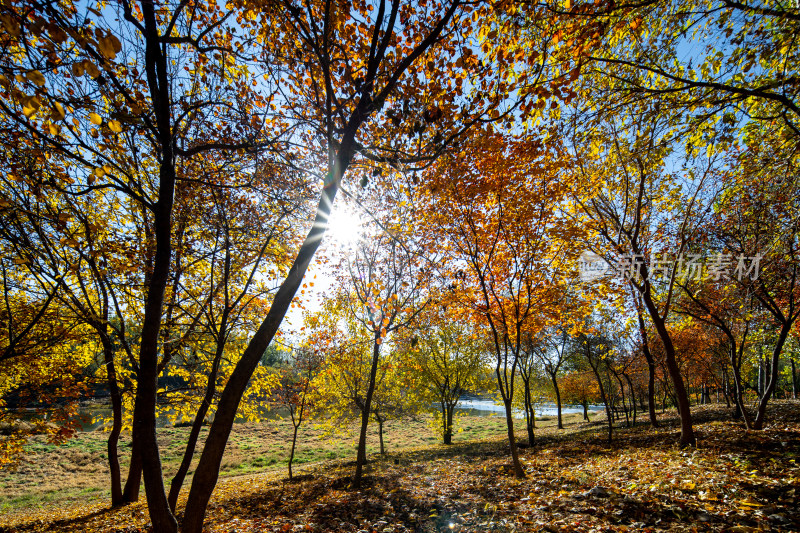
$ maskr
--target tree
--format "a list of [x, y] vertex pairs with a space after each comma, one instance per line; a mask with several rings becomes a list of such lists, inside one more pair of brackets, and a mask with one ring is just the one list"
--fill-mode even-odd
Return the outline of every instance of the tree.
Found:
[[567, 372], [562, 381], [561, 388], [564, 401], [583, 406], [583, 419], [589, 422], [588, 411], [588, 406], [601, 400], [597, 383], [592, 374], [591, 370], [583, 370], [579, 369], [579, 365], [574, 365], [577, 367]]
[[294, 356], [289, 368], [279, 370], [280, 376], [279, 383], [272, 393], [271, 400], [279, 406], [288, 410], [293, 427], [292, 440], [288, 464], [288, 471], [289, 479], [292, 480], [292, 464], [295, 453], [298, 430], [307, 417], [308, 411], [314, 408], [309, 402], [314, 393], [313, 386], [314, 380], [322, 365], [323, 361], [322, 355], [309, 348], [301, 347]]
[[522, 356], [522, 344], [525, 332], [542, 328], [556, 313], [548, 305], [556, 300], [557, 284], [552, 282], [556, 271], [569, 271], [565, 264], [566, 237], [572, 231], [569, 225], [560, 225], [557, 209], [564, 191], [560, 184], [549, 179], [551, 170], [539, 149], [541, 143], [531, 140], [512, 141], [497, 134], [487, 133], [472, 141], [458, 157], [443, 159], [431, 181], [430, 223], [445, 232], [449, 254], [448, 271], [443, 274], [453, 281], [454, 297], [489, 329], [495, 358], [495, 375], [499, 392], [505, 406], [509, 443], [516, 477], [524, 477], [524, 471], [518, 457], [513, 425], [512, 407], [516, 376]]
[[[130, 334], [131, 322], [138, 319], [129, 307], [141, 293], [129, 270], [119, 266], [130, 265], [137, 252], [130, 227], [136, 225], [136, 212], [129, 211], [114, 195], [102, 190], [75, 197], [54, 192], [46, 197], [30, 190], [27, 185], [33, 182], [33, 168], [25, 169], [18, 168], [17, 173], [27, 177], [21, 186], [8, 189], [9, 198], [13, 196], [14, 208], [0, 234], [18, 253], [30, 257], [26, 267], [37, 280], [57, 280], [58, 288], [53, 294], [60, 307], [69, 312], [70, 319], [95, 336], [104, 361], [97, 369], [97, 376], [108, 390], [111, 402], [111, 428], [107, 444], [107, 453], [110, 474], [112, 506], [136, 500], [141, 479], [140, 463], [134, 454], [124, 492], [122, 488], [117, 444], [124, 421], [123, 404], [125, 395], [132, 392], [132, 374], [136, 367], [132, 348], [137, 339]], [[51, 177], [58, 166], [43, 165], [37, 172]], [[126, 359], [119, 362], [118, 353]]]
[[[726, 194], [721, 199], [716, 219], [720, 222], [716, 235], [724, 246], [724, 253], [738, 258], [751, 257], [750, 273], [734, 270], [729, 277], [734, 278], [741, 291], [752, 294], [758, 301], [758, 307], [763, 309], [776, 333], [772, 338], [772, 353], [768, 360], [769, 378], [761, 396], [752, 425], [753, 430], [763, 428], [768, 400], [776, 389], [779, 377], [778, 367], [785, 344], [800, 315], [797, 256], [798, 251], [797, 190], [796, 175], [798, 159], [795, 137], [772, 131], [758, 123], [745, 126], [745, 141], [748, 151], [736, 155], [735, 160], [739, 165]], [[768, 157], [778, 157], [778, 161], [770, 162]], [[759, 185], [755, 188], [751, 185], [754, 181]]]
[[561, 396], [558, 381], [558, 377], [563, 365], [566, 361], [567, 354], [566, 349], [570, 338], [569, 333], [565, 326], [561, 325], [550, 329], [545, 330], [540, 333], [541, 343], [534, 346], [534, 352], [540, 361], [544, 370], [549, 377], [553, 386], [556, 402], [557, 410], [558, 428], [563, 430], [563, 425], [561, 407]]
[[583, 356], [585, 360], [589, 365], [595, 377], [600, 397], [605, 407], [607, 419], [608, 431], [608, 442], [612, 441], [614, 417], [611, 401], [611, 392], [610, 388], [612, 385], [608, 379], [603, 379], [608, 370], [609, 360], [613, 350], [613, 344], [603, 336], [592, 333], [581, 333], [575, 340], [576, 345], [575, 347]]
[[670, 335], [668, 324], [678, 277], [697, 275], [697, 266], [687, 261], [695, 250], [701, 224], [708, 215], [709, 205], [714, 196], [713, 184], [718, 170], [715, 155], [687, 153], [681, 170], [667, 169], [667, 156], [673, 153], [672, 137], [674, 133], [667, 116], [648, 108], [637, 110], [643, 114], [634, 116], [632, 108], [614, 117], [606, 116], [597, 125], [598, 129], [584, 128], [575, 131], [575, 142], [591, 148], [603, 162], [602, 168], [583, 156], [576, 153], [575, 180], [588, 185], [587, 179], [597, 182], [599, 175], [605, 180], [605, 185], [587, 194], [578, 188], [575, 193], [576, 204], [588, 227], [599, 239], [593, 246], [607, 254], [606, 262], [614, 266], [623, 283], [630, 284], [641, 297], [641, 302], [663, 345], [666, 365], [673, 385], [681, 418], [681, 445], [695, 445], [688, 395]]
[[[304, 207], [308, 192], [303, 181], [292, 173], [277, 176], [271, 162], [265, 161], [248, 179], [248, 185], [234, 188], [225, 187], [222, 173], [229, 175], [236, 170], [230, 165], [206, 169], [206, 185], [194, 194], [187, 215], [200, 223], [186, 225], [182, 232], [187, 240], [175, 259], [182, 258], [183, 275], [172, 291], [182, 294], [181, 308], [185, 316], [183, 325], [174, 318], [166, 323], [174, 325], [170, 340], [163, 344], [175, 353], [171, 374], [189, 386], [183, 391], [166, 391], [172, 398], [164, 402], [175, 417], [194, 417], [182, 461], [171, 483], [168, 498], [173, 513], [185, 477], [190, 467], [199, 435], [208, 413], [218, 396], [217, 389], [227, 381], [233, 366], [231, 361], [258, 319], [264, 313], [274, 289], [269, 282], [261, 278], [268, 268], [280, 274], [286, 267], [283, 261], [288, 242], [296, 237], [295, 229], [298, 218], [305, 216]], [[274, 377], [265, 367], [258, 367], [251, 379], [249, 395], [256, 398], [256, 402], [243, 402], [238, 414], [252, 420], [257, 418], [261, 398], [272, 390]]]
[[426, 270], [419, 265], [420, 259], [418, 252], [405, 245], [399, 245], [394, 236], [381, 233], [360, 242], [355, 254], [349, 263], [351, 292], [347, 293], [349, 310], [357, 321], [369, 331], [372, 341], [372, 353], [365, 395], [357, 398], [357, 404], [361, 412], [361, 421], [356, 468], [352, 484], [356, 487], [360, 486], [363, 465], [366, 461], [366, 433], [375, 389], [382, 344], [392, 332], [409, 326], [417, 314], [427, 305]]
[[541, 368], [536, 354], [540, 347], [538, 343], [544, 342], [539, 338], [533, 339], [532, 334], [526, 333], [521, 346], [521, 354], [519, 366], [522, 392], [523, 392], [522, 408], [525, 415], [525, 419], [528, 438], [528, 445], [533, 447], [535, 438], [535, 408], [534, 389], [537, 379], [542, 378]]
[[[346, 298], [341, 294], [323, 303], [323, 308], [307, 318], [307, 329], [311, 330], [308, 343], [325, 356], [325, 362], [320, 372], [313, 401], [316, 412], [332, 429], [336, 426], [343, 427], [356, 419], [359, 429], [358, 453], [360, 449], [360, 438], [363, 421], [374, 417], [379, 426], [379, 438], [383, 455], [383, 424], [388, 418], [415, 412], [420, 408], [418, 369], [403, 351], [395, 349], [381, 355], [377, 364], [373, 381], [374, 332], [362, 324], [351, 311]], [[365, 399], [372, 386], [370, 409], [366, 411]]]
[[463, 394], [474, 387], [485, 358], [483, 348], [469, 324], [469, 317], [460, 312], [444, 297], [431, 304], [416, 318], [413, 329], [408, 330], [405, 342], [407, 351], [421, 370], [423, 385], [428, 389], [431, 400], [440, 406], [439, 425], [438, 432], [444, 444], [451, 445], [454, 428], [453, 414]]

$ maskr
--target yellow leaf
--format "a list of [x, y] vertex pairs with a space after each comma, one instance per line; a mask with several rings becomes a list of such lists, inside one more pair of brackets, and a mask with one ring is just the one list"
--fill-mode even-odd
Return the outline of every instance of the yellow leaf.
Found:
[[748, 499], [741, 500], [738, 502], [741, 506], [752, 507], [762, 507], [765, 505], [755, 500], [751, 497], [746, 498]]
[[102, 118], [97, 114], [93, 112], [89, 114], [89, 118], [92, 123], [96, 125], [100, 125], [102, 122]]
[[63, 120], [65, 117], [65, 111], [63, 107], [59, 102], [55, 102], [53, 105], [51, 118], [54, 120]]
[[28, 73], [27, 76], [28, 80], [41, 88], [45, 83], [45, 79], [42, 73], [38, 69]]
[[120, 52], [122, 48], [121, 43], [117, 37], [109, 34], [108, 37], [110, 40], [112, 44], [113, 48], [116, 53]]
[[49, 123], [48, 126], [49, 131], [51, 135], [55, 136], [59, 134], [61, 129], [61, 126], [56, 124]]
[[2, 22], [2, 25], [6, 30], [12, 37], [19, 37], [21, 33], [21, 29], [19, 25], [16, 20], [9, 15], [4, 15], [0, 18], [0, 22]]
[[98, 68], [91, 62], [87, 60], [85, 61], [84, 62], [84, 66], [87, 73], [93, 78], [97, 78], [100, 74], [100, 72]]
[[102, 55], [109, 59], [113, 60], [116, 56], [116, 52], [112, 41], [108, 35], [99, 39], [98, 44], [98, 48]]
[[112, 120], [108, 122], [108, 126], [110, 130], [116, 133], [121, 133], [122, 129], [120, 121]]

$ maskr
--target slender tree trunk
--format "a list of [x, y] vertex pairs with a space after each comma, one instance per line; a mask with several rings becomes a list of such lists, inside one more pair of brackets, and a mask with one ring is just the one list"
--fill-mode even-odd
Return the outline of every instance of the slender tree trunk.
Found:
[[288, 472], [289, 480], [293, 480], [293, 473], [292, 468], [294, 455], [295, 455], [297, 435], [298, 434], [299, 424], [294, 425], [292, 442], [290, 450], [290, 454], [288, 462]]
[[723, 397], [726, 403], [726, 408], [730, 408], [731, 406], [729, 394], [729, 387], [730, 387], [729, 383], [727, 365], [723, 369], [723, 376], [722, 391]]
[[535, 431], [534, 410], [529, 386], [527, 381], [523, 379], [524, 385], [524, 406], [528, 444], [530, 447], [534, 447], [535, 437]]
[[785, 321], [782, 325], [777, 341], [772, 353], [771, 361], [765, 361], [771, 368], [770, 376], [763, 395], [760, 399], [755, 420], [753, 425], [753, 429], [762, 430], [766, 416], [766, 408], [769, 400], [777, 386], [778, 376], [777, 370], [781, 352], [790, 331], [793, 325], [793, 321]]
[[138, 449], [138, 444], [136, 440], [132, 438], [131, 445], [131, 456], [128, 474], [123, 492], [122, 499], [124, 503], [132, 503], [138, 501], [142, 476], [142, 469], [141, 456]]
[[557, 378], [555, 373], [550, 373], [551, 380], [553, 385], [556, 398], [558, 429], [564, 429], [562, 415], [562, 408], [560, 395], [560, 391], [558, 385]]
[[642, 350], [648, 365], [648, 390], [647, 394], [648, 408], [648, 413], [651, 427], [655, 428], [659, 427], [656, 414], [655, 385], [656, 367], [654, 358], [649, 348], [649, 339], [640, 306], [637, 305], [637, 315], [642, 343]]
[[631, 392], [631, 398], [632, 420], [632, 426], [635, 426], [636, 422], [637, 412], [636, 398], [632, 381], [627, 374], [623, 374], [628, 385], [629, 389]]
[[583, 411], [583, 418], [585, 421], [589, 421], [588, 412], [588, 403], [589, 402], [585, 401], [582, 403]]
[[512, 459], [515, 476], [517, 479], [525, 478], [525, 473], [519, 460], [518, 450], [514, 433], [511, 400], [509, 397], [508, 399], [504, 399], [508, 436]]
[[[631, 427], [629, 414], [629, 410], [627, 404], [625, 395], [625, 391], [623, 382], [619, 375], [616, 371], [612, 371], [615, 378], [620, 386], [620, 392], [622, 407], [625, 419], [625, 427]], [[632, 396], [632, 390], [631, 393]]]
[[608, 442], [611, 443], [613, 436], [613, 417], [611, 407], [609, 403], [607, 395], [604, 387], [598, 370], [593, 366], [592, 367], [596, 377], [601, 395], [601, 398], [605, 407], [607, 416], [608, 432]]
[[442, 434], [443, 444], [447, 445], [451, 443], [452, 430], [448, 422], [448, 416], [447, 418], [448, 411], [446, 401], [441, 399], [440, 403], [442, 419]]
[[138, 444], [149, 514], [154, 530], [160, 533], [177, 533], [178, 524], [170, 509], [164, 487], [160, 456], [156, 434], [156, 410], [158, 383], [158, 347], [165, 290], [169, 277], [171, 262], [172, 215], [176, 178], [168, 69], [168, 62], [159, 33], [153, 0], [143, 0], [141, 4], [145, 43], [145, 72], [157, 126], [157, 134], [160, 149], [158, 199], [152, 207], [155, 232], [155, 255], [146, 297], [140, 343], [139, 364], [133, 422], [133, 438]]
[[[160, 322], [164, 291], [169, 271], [170, 253], [170, 212], [166, 207], [156, 208], [156, 221], [157, 247], [155, 265], [148, 293], [142, 330], [133, 427], [133, 441], [138, 442], [149, 513], [154, 530], [165, 533], [176, 533], [178, 529], [177, 522], [171, 512], [164, 488], [160, 456], [156, 434], [156, 403], [158, 384], [158, 339], [161, 326]], [[162, 174], [169, 173], [169, 170], [162, 170]], [[162, 176], [162, 182], [169, 179]]]
[[103, 347], [104, 361], [106, 369], [112, 409], [112, 427], [107, 440], [107, 450], [110, 475], [112, 502], [112, 506], [118, 506], [124, 503], [121, 481], [121, 471], [119, 461], [119, 450], [118, 445], [122, 424], [122, 407], [121, 396], [116, 375], [113, 345], [107, 335], [103, 335], [101, 340]]
[[225, 345], [224, 340], [227, 336], [229, 310], [227, 307], [222, 313], [218, 335], [218, 340], [215, 352], [211, 371], [209, 375], [204, 396], [193, 422], [180, 466], [171, 483], [168, 499], [170, 507], [174, 513], [180, 491], [191, 464], [201, 429], [216, 392], [216, 382]]
[[584, 353], [596, 378], [601, 396], [601, 399], [605, 407], [606, 411], [608, 427], [608, 442], [611, 443], [613, 436], [613, 418], [611, 410], [611, 406], [602, 381], [599, 371], [599, 362], [596, 362], [593, 357], [591, 352], [592, 348], [587, 343], [584, 348]]
[[443, 444], [448, 445], [452, 444], [453, 424], [453, 413], [455, 405], [445, 401], [441, 403], [442, 406]]
[[693, 428], [693, 424], [687, 391], [677, 363], [675, 349], [669, 333], [663, 320], [659, 317], [655, 306], [648, 295], [644, 295], [644, 300], [647, 306], [651, 311], [651, 317], [654, 325], [663, 343], [666, 363], [676, 395], [676, 403], [680, 416], [681, 425], [680, 446], [697, 446]]
[[379, 436], [379, 440], [380, 452], [381, 456], [385, 456], [385, 451], [383, 435], [383, 426], [384, 420], [376, 414], [376, 418], [378, 422]]
[[656, 410], [655, 387], [655, 378], [656, 366], [652, 356], [648, 349], [646, 355], [648, 366], [648, 383], [647, 398], [648, 414], [651, 427], [655, 428], [659, 427], [659, 423], [657, 419]]
[[217, 376], [222, 353], [223, 346], [218, 346], [211, 372], [210, 372], [206, 388], [206, 392], [194, 419], [187, 442], [182, 460], [178, 470], [171, 482], [170, 489], [168, 496], [168, 502], [174, 514], [178, 497], [184, 481], [190, 467], [205, 417], [209, 409], [215, 393]]
[[792, 390], [792, 398], [797, 400], [797, 387], [796, 364], [793, 356], [790, 360], [791, 364], [791, 368]]
[[740, 369], [743, 353], [744, 342], [741, 343], [738, 355], [735, 342], [731, 342], [730, 356], [735, 390], [734, 393], [734, 399], [736, 403], [736, 411], [733, 418], [739, 418], [735, 415], [739, 414], [743, 418], [747, 429], [752, 429], [752, 420], [743, 400], [743, 389], [741, 379]]
[[373, 397], [377, 373], [378, 362], [380, 354], [380, 346], [376, 339], [373, 345], [373, 354], [367, 393], [364, 402], [364, 408], [362, 412], [362, 416], [358, 447], [356, 467], [355, 473], [353, 479], [353, 488], [360, 488], [362, 478], [363, 466], [366, 462], [366, 437], [372, 398]]
[[533, 413], [528, 413], [526, 408], [526, 427], [528, 442], [529, 447], [533, 447], [535, 443], [535, 427], [533, 419]]

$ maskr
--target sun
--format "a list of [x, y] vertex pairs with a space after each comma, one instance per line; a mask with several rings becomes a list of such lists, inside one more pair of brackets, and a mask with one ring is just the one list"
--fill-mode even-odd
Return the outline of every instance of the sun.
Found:
[[335, 207], [331, 214], [328, 223], [328, 228], [327, 233], [330, 239], [339, 247], [348, 247], [356, 243], [361, 235], [362, 225], [362, 221], [358, 213], [348, 206], [343, 205]]

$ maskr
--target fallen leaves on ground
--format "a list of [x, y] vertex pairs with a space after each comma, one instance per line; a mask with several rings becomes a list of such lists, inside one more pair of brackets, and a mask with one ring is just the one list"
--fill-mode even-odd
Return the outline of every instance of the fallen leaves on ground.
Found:
[[[733, 533], [764, 531], [800, 531], [800, 456], [800, 402], [777, 402], [771, 426], [760, 432], [745, 432], [740, 423], [729, 419], [729, 411], [719, 406], [696, 407], [698, 448], [683, 450], [677, 447], [677, 419], [665, 418], [661, 430], [642, 426], [617, 431], [614, 443], [607, 445], [600, 425], [567, 435], [553, 432], [540, 438], [535, 447], [520, 450], [528, 478], [519, 481], [513, 477], [506, 444], [500, 438], [455, 446], [420, 449], [372, 461], [361, 490], [350, 489], [351, 465], [329, 465], [311, 471], [290, 482], [257, 475], [222, 481], [207, 512], [206, 530], [210, 532], [311, 532], [394, 533], [450, 531], [573, 531], [577, 532], [656, 531], [715, 531]], [[120, 509], [73, 508], [60, 517], [30, 519], [0, 526], [0, 532], [149, 531], [145, 507], [140, 503]]]

